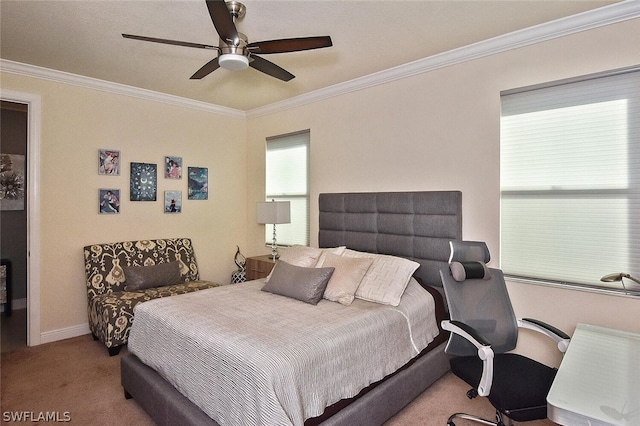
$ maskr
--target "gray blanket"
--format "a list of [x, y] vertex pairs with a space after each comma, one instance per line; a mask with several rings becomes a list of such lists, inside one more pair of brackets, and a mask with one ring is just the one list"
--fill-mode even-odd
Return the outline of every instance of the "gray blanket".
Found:
[[357, 395], [361, 389], [393, 372], [417, 355], [438, 333], [432, 296], [412, 280], [399, 306], [393, 307], [356, 299], [350, 307], [324, 300], [316, 306], [285, 297], [260, 291], [263, 279], [143, 303], [137, 306], [128, 347], [140, 360], [154, 369], [184, 395], [221, 425], [302, 425], [305, 419], [322, 414], [326, 407], [342, 399]]

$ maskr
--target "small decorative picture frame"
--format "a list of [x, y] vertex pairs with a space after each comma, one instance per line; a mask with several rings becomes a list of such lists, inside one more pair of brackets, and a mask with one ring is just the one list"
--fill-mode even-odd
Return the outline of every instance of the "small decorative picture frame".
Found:
[[98, 173], [101, 175], [111, 175], [113, 176], [120, 175], [120, 151], [116, 150], [106, 149], [99, 149], [99, 166]]
[[196, 167], [188, 167], [188, 200], [208, 200], [208, 168]]
[[182, 209], [182, 191], [169, 190], [164, 192], [164, 213], [180, 213]]
[[156, 164], [132, 162], [130, 170], [130, 201], [156, 201], [157, 187], [157, 166]]
[[165, 178], [170, 179], [182, 179], [182, 158], [173, 156], [165, 156]]
[[120, 189], [99, 189], [99, 213], [104, 214], [116, 214], [120, 213]]

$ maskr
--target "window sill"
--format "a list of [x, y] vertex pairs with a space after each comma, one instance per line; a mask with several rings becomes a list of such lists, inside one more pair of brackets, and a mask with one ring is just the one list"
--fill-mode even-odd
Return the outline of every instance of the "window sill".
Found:
[[622, 287], [618, 288], [600, 287], [574, 283], [558, 282], [546, 280], [506, 275], [505, 273], [505, 281], [550, 287], [587, 292], [602, 294], [606, 295], [640, 299], [640, 290], [637, 285], [632, 288], [625, 291]]

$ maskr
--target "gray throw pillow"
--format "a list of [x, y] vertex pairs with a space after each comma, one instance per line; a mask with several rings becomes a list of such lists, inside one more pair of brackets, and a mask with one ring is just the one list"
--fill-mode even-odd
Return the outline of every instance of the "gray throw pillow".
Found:
[[321, 300], [330, 278], [334, 271], [334, 267], [322, 268], [311, 268], [295, 266], [280, 260], [275, 266], [268, 282], [262, 289], [264, 291], [296, 299], [311, 304], [315, 305]]
[[155, 265], [143, 266], [129, 266], [123, 267], [125, 278], [125, 291], [137, 291], [150, 288], [178, 284], [185, 282], [180, 272], [179, 262], [169, 262], [167, 263], [160, 263]]

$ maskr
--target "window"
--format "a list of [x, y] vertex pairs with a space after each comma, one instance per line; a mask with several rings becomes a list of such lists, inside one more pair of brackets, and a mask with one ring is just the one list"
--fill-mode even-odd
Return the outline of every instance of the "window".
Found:
[[[604, 283], [599, 278], [610, 273], [624, 272], [640, 279], [640, 68], [626, 69], [502, 93], [501, 142], [501, 267], [508, 276], [603, 289], [624, 290], [620, 282]], [[625, 279], [626, 290], [640, 295], [640, 287]]]
[[[309, 244], [309, 154], [310, 132], [307, 130], [290, 134], [267, 138], [266, 157], [266, 200], [285, 201], [291, 201], [291, 223], [277, 225], [277, 245]], [[269, 245], [272, 240], [273, 227], [267, 226], [265, 230], [265, 240]]]

